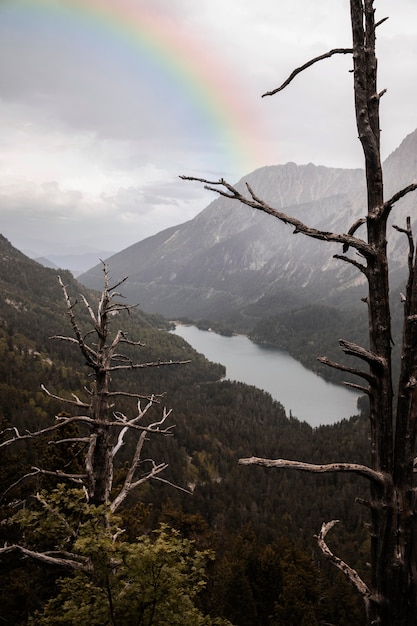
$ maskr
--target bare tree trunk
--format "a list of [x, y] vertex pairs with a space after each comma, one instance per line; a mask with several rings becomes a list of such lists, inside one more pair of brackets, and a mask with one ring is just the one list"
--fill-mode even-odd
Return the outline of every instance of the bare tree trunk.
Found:
[[[388, 18], [375, 22], [374, 0], [350, 0], [353, 48], [338, 48], [312, 59], [294, 71], [282, 85], [264, 95], [274, 95], [288, 86], [297, 75], [317, 62], [337, 54], [353, 54], [354, 94], [357, 129], [364, 153], [367, 195], [366, 219], [358, 219], [344, 235], [313, 228], [263, 202], [248, 184], [246, 196], [224, 180], [214, 181], [184, 177], [206, 183], [206, 187], [222, 195], [269, 214], [294, 227], [294, 232], [325, 241], [342, 243], [344, 254], [334, 256], [352, 265], [366, 276], [368, 284], [368, 298], [369, 349], [341, 339], [340, 347], [346, 353], [356, 357], [366, 364], [366, 369], [360, 369], [333, 362], [325, 357], [318, 359], [327, 365], [356, 375], [365, 380], [366, 385], [350, 384], [368, 394], [370, 402], [370, 467], [346, 463], [334, 463], [319, 466], [308, 463], [283, 459], [274, 460], [258, 458], [240, 459], [242, 465], [254, 464], [313, 472], [353, 472], [364, 476], [370, 481], [370, 499], [366, 504], [370, 507], [371, 565], [370, 585], [366, 584], [359, 574], [331, 552], [325, 542], [325, 535], [334, 526], [335, 520], [323, 525], [318, 541], [323, 552], [347, 577], [365, 599], [368, 625], [395, 626], [417, 626], [417, 495], [414, 480], [417, 415], [417, 262], [410, 218], [405, 227], [394, 226], [408, 239], [408, 279], [404, 301], [404, 317], [400, 376], [396, 398], [392, 387], [391, 323], [387, 245], [387, 221], [394, 204], [408, 193], [417, 189], [414, 183], [396, 193], [390, 200], [384, 200], [380, 144], [379, 102], [384, 91], [377, 93], [377, 62], [375, 50], [375, 29]], [[359, 226], [366, 222], [367, 231], [366, 241], [354, 235]], [[355, 249], [362, 261], [345, 255], [349, 247]]]
[[[351, 0], [351, 15], [353, 42], [355, 109], [359, 137], [364, 151], [367, 191], [367, 237], [375, 253], [367, 259], [369, 330], [370, 349], [379, 359], [369, 365], [376, 384], [370, 394], [371, 448], [372, 467], [386, 475], [383, 487], [371, 483], [372, 599], [370, 609], [370, 623], [409, 625], [417, 623], [414, 565], [408, 560], [411, 555], [408, 545], [413, 534], [410, 493], [413, 483], [413, 466], [415, 435], [415, 427], [408, 433], [410, 402], [405, 399], [404, 392], [409, 383], [415, 357], [406, 354], [411, 349], [410, 340], [406, 341], [408, 348], [403, 349], [403, 362], [396, 424], [393, 415], [393, 396], [391, 372], [391, 317], [390, 312], [386, 232], [389, 209], [384, 203], [380, 143], [379, 95], [377, 89], [377, 61], [375, 53], [375, 26], [373, 0]], [[408, 301], [407, 307], [412, 308], [412, 301]], [[395, 443], [393, 431], [396, 427]]]
[[[143, 346], [140, 341], [132, 341], [120, 330], [112, 334], [109, 327], [110, 318], [119, 312], [128, 311], [134, 307], [115, 301], [120, 294], [115, 290], [125, 279], [110, 287], [107, 266], [104, 264], [104, 287], [96, 313], [91, 307], [88, 301], [81, 296], [92, 322], [92, 329], [83, 335], [74, 310], [78, 301], [72, 302], [65, 286], [60, 279], [74, 336], [57, 336], [53, 338], [72, 343], [81, 351], [87, 365], [93, 372], [93, 382], [85, 391], [88, 397], [84, 401], [72, 393], [72, 399], [64, 398], [53, 394], [42, 384], [43, 391], [53, 398], [70, 405], [83, 413], [65, 417], [57, 416], [55, 424], [37, 431], [21, 434], [15, 426], [1, 433], [5, 438], [0, 443], [0, 448], [24, 439], [30, 439], [52, 433], [72, 423], [82, 424], [86, 434], [71, 440], [83, 444], [85, 474], [64, 473], [60, 467], [53, 471], [47, 471], [40, 468], [32, 468], [31, 476], [44, 473], [66, 479], [84, 487], [90, 503], [96, 505], [108, 504], [112, 513], [121, 505], [132, 491], [148, 480], [164, 480], [158, 475], [167, 468], [166, 462], [157, 464], [151, 459], [147, 459], [146, 464], [141, 464], [141, 456], [147, 436], [158, 434], [162, 436], [171, 435], [173, 426], [164, 425], [171, 412], [163, 407], [160, 415], [154, 422], [147, 417], [155, 405], [159, 404], [160, 397], [153, 394], [149, 396], [111, 389], [111, 374], [116, 371], [128, 371], [147, 368], [181, 365], [190, 362], [174, 360], [138, 363], [119, 351], [122, 345]], [[134, 446], [134, 451], [127, 463], [127, 472], [124, 483], [112, 494], [114, 468], [116, 456], [123, 446], [128, 435]], [[129, 398], [137, 401], [137, 414], [130, 418], [114, 408], [114, 400], [121, 397]], [[70, 440], [62, 439], [54, 443], [66, 445]], [[144, 399], [145, 407], [140, 405]]]
[[86, 468], [89, 479], [88, 489], [91, 503], [97, 505], [108, 503], [113, 480], [113, 464], [111, 452], [112, 448], [111, 428], [109, 428], [110, 408], [109, 402], [111, 361], [113, 355], [109, 352], [108, 339], [108, 316], [111, 311], [111, 299], [106, 279], [106, 283], [95, 322], [95, 329], [98, 340], [96, 358], [90, 365], [95, 370], [95, 383], [91, 392], [90, 416], [93, 420], [94, 425], [91, 433], [88, 453], [86, 457]]
[[[84, 460], [85, 472], [75, 473], [66, 472], [59, 467], [53, 470], [33, 467], [31, 472], [14, 483], [10, 489], [26, 477], [45, 474], [72, 482], [81, 487], [89, 505], [104, 506], [100, 521], [105, 529], [109, 527], [111, 516], [135, 489], [150, 480], [159, 480], [183, 491], [190, 492], [159, 476], [168, 466], [165, 462], [157, 463], [151, 458], [143, 459], [142, 451], [149, 436], [171, 436], [173, 427], [165, 424], [172, 411], [160, 406], [157, 419], [149, 416], [160, 402], [161, 396], [139, 394], [112, 389], [111, 380], [112, 374], [117, 371], [128, 371], [153, 367], [173, 366], [190, 362], [173, 360], [138, 363], [121, 351], [123, 346], [140, 347], [143, 343], [130, 340], [123, 331], [110, 332], [110, 321], [117, 313], [129, 311], [133, 307], [116, 301], [120, 294], [115, 290], [125, 279], [110, 287], [107, 265], [104, 265], [104, 287], [96, 312], [92, 309], [85, 297], [81, 296], [93, 326], [84, 335], [74, 310], [78, 301], [72, 301], [63, 282], [59, 279], [63, 292], [74, 336], [57, 336], [53, 338], [73, 344], [81, 351], [87, 365], [92, 371], [92, 383], [85, 389], [86, 401], [73, 394], [71, 399], [54, 395], [42, 384], [42, 389], [47, 395], [76, 409], [76, 415], [56, 415], [54, 424], [34, 432], [26, 431], [22, 435], [16, 427], [8, 428], [1, 433], [0, 449], [16, 442], [61, 432], [68, 424], [79, 424], [80, 436], [53, 440], [55, 445], [66, 445], [71, 442], [82, 445], [79, 451]], [[77, 569], [90, 573], [94, 572], [94, 561], [75, 552], [63, 551], [60, 540], [59, 548], [52, 551], [42, 552], [14, 544], [0, 547], [0, 556], [15, 552], [48, 564]], [[113, 484], [113, 476], [117, 455], [123, 447], [128, 436], [134, 450], [125, 461], [126, 476], [115, 488]], [[58, 517], [60, 522], [68, 530], [68, 539], [72, 544], [77, 535], [66, 521], [39, 493], [36, 498], [45, 510]], [[136, 401], [138, 410], [132, 418], [115, 409], [114, 402], [121, 397]]]

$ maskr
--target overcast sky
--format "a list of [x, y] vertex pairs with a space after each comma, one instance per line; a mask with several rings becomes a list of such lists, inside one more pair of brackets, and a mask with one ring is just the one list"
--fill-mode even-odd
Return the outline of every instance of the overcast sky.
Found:
[[[348, 0], [197, 0], [0, 0], [0, 230], [17, 248], [41, 255], [90, 251], [118, 251], [169, 226], [187, 221], [205, 207], [214, 197], [196, 185], [179, 180], [179, 173], [235, 181], [259, 166], [291, 162], [343, 167], [362, 167], [361, 148], [356, 136], [353, 109], [351, 60], [348, 56], [332, 57], [301, 75], [283, 92], [270, 98], [260, 98], [263, 93], [278, 86], [295, 67], [333, 47], [351, 47]], [[417, 127], [417, 2], [413, 0], [375, 0], [377, 18], [390, 17], [378, 30], [379, 88], [388, 90], [381, 103], [382, 148], [384, 158], [397, 147], [404, 137]]]

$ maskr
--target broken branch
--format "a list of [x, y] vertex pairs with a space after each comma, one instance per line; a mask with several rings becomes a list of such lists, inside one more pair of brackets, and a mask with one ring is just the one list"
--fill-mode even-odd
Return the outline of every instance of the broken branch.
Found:
[[318, 544], [324, 556], [334, 564], [350, 581], [363, 597], [369, 598], [371, 594], [366, 584], [360, 577], [357, 572], [338, 557], [330, 550], [325, 541], [326, 534], [340, 521], [338, 520], [333, 520], [327, 523], [323, 523], [319, 534], [317, 537]]
[[385, 476], [382, 472], [378, 472], [365, 465], [350, 463], [341, 463], [321, 464], [321, 465], [283, 459], [270, 459], [254, 457], [244, 458], [239, 459], [239, 465], [259, 465], [265, 467], [284, 469], [291, 469], [316, 473], [327, 473], [344, 472], [357, 474], [379, 484], [385, 483]]

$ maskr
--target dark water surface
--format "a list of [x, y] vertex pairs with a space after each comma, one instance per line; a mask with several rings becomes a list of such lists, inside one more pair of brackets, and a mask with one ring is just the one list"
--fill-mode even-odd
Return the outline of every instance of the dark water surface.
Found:
[[276, 348], [255, 344], [243, 335], [225, 337], [212, 332], [200, 330], [193, 326], [178, 325], [174, 332], [185, 339], [194, 349], [203, 354], [211, 361], [223, 364], [226, 368], [226, 378], [252, 385], [269, 392], [272, 397], [283, 405], [287, 413], [307, 422], [311, 425], [331, 424], [357, 414], [357, 405], [358, 393], [345, 387], [327, 382], [306, 368], [287, 353]]

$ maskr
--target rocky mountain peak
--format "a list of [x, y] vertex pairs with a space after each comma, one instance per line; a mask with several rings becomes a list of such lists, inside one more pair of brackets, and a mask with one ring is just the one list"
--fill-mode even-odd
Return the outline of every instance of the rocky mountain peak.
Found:
[[[191, 221], [161, 232], [115, 255], [108, 260], [114, 276], [130, 276], [126, 286], [130, 301], [140, 301], [144, 309], [171, 317], [185, 316], [196, 319], [200, 317], [222, 320], [233, 318], [252, 322], [258, 316], [289, 309], [295, 305], [310, 302], [352, 305], [352, 301], [365, 295], [364, 279], [354, 268], [334, 259], [333, 254], [342, 252], [336, 244], [326, 244], [292, 233], [292, 229], [271, 216], [249, 208], [227, 198], [217, 197]], [[283, 165], [262, 167], [242, 178], [236, 185], [242, 193], [247, 193], [246, 183], [270, 205], [296, 217], [311, 226], [337, 232], [346, 232], [356, 220], [366, 213], [365, 171], [358, 169], [329, 168], [312, 164], [298, 165], [290, 162]], [[407, 137], [385, 163], [385, 190], [397, 190], [415, 180], [417, 168], [417, 130]], [[399, 233], [393, 233], [391, 247], [394, 260], [395, 280], [399, 280], [401, 267], [406, 261]], [[405, 216], [415, 204], [416, 198], [411, 193], [395, 208], [396, 223], [405, 223]], [[101, 279], [101, 267], [97, 266], [78, 278], [87, 286], [97, 288]]]

